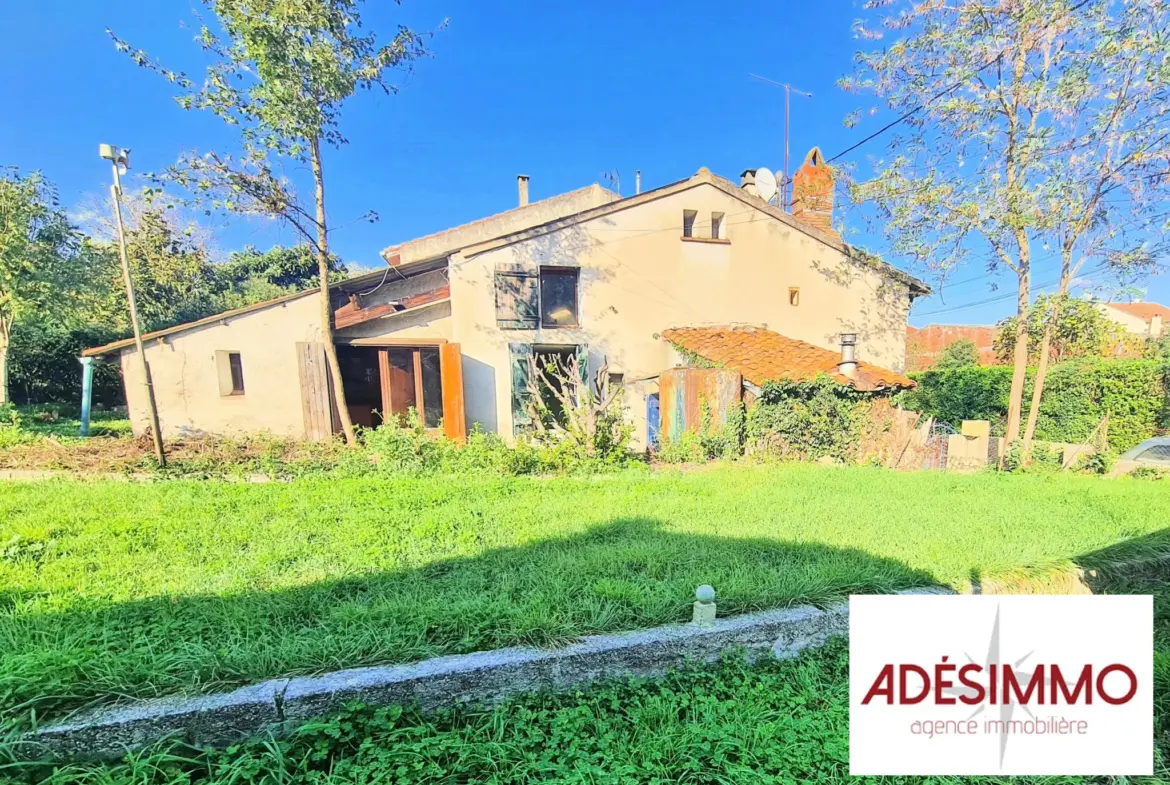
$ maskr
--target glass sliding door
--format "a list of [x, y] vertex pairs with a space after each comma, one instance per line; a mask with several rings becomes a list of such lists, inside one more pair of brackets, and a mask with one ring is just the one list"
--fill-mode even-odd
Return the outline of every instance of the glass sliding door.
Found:
[[[417, 423], [426, 428], [438, 428], [441, 424], [443, 408], [442, 403], [442, 390], [439, 349], [435, 347], [390, 347], [379, 350], [382, 368], [384, 397], [383, 407], [399, 425], [413, 426]], [[418, 418], [416, 422], [409, 421], [412, 413]]]

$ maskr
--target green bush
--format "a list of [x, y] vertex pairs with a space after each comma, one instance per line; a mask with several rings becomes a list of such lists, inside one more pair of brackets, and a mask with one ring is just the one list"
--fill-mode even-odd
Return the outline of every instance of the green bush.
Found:
[[[106, 343], [121, 336], [99, 329], [80, 329], [72, 330], [39, 321], [28, 321], [19, 323], [13, 331], [9, 355], [10, 393], [14, 402], [28, 404], [64, 402], [75, 405], [80, 403], [82, 368], [78, 360], [81, 350]], [[125, 403], [119, 362], [95, 362], [92, 399], [95, 404], [111, 407]]]
[[22, 427], [22, 416], [15, 406], [8, 404], [0, 405], [0, 450], [33, 441], [37, 438]]
[[382, 473], [397, 475], [418, 475], [471, 472], [507, 476], [549, 473], [562, 474], [596, 473], [625, 467], [634, 462], [632, 454], [614, 447], [592, 456], [584, 455], [574, 442], [565, 440], [545, 444], [534, 442], [523, 436], [513, 445], [508, 445], [498, 434], [485, 432], [476, 426], [463, 444], [430, 433], [418, 427], [408, 428], [384, 427], [362, 431], [362, 448], [345, 457], [344, 475], [355, 476]]
[[[1055, 442], [1085, 442], [1105, 415], [1109, 414], [1108, 436], [1111, 449], [1122, 452], [1170, 424], [1167, 376], [1170, 370], [1166, 362], [1158, 360], [1129, 360], [1087, 359], [1053, 365], [1048, 374], [1036, 430], [1036, 439]], [[965, 419], [991, 420], [994, 435], [1002, 435], [1005, 427], [1012, 373], [1009, 366], [981, 366], [910, 373], [919, 386], [897, 396], [900, 405], [956, 427]], [[1034, 369], [1030, 369], [1025, 390], [1025, 409], [1030, 399]]]
[[704, 397], [700, 402], [700, 420], [696, 430], [685, 430], [680, 439], [672, 440], [665, 438], [655, 456], [659, 462], [672, 464], [699, 463], [719, 458], [733, 459], [742, 455], [745, 437], [746, 423], [745, 407], [740, 402], [728, 409], [724, 422], [717, 425], [709, 403]]
[[858, 445], [865, 416], [869, 409], [871, 396], [836, 383], [827, 376], [822, 375], [812, 382], [769, 382], [764, 385], [759, 401], [746, 415], [746, 440], [752, 452], [790, 459], [814, 460], [825, 456], [845, 461], [851, 459]]

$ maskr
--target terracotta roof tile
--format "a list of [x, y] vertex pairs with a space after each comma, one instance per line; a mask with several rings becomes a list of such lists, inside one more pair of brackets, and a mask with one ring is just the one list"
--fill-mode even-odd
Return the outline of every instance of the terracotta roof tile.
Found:
[[1164, 321], [1170, 322], [1170, 307], [1161, 304], [1145, 302], [1137, 303], [1120, 303], [1110, 302], [1103, 305], [1149, 322], [1155, 315], [1161, 316]]
[[749, 327], [696, 327], [667, 329], [662, 335], [667, 341], [723, 367], [738, 371], [751, 383], [761, 385], [770, 380], [789, 379], [796, 381], [811, 380], [821, 373], [825, 373], [838, 383], [850, 385], [860, 390], [916, 386], [912, 380], [896, 372], [860, 361], [854, 378], [848, 378], [838, 372], [839, 353], [832, 351], [761, 328]]

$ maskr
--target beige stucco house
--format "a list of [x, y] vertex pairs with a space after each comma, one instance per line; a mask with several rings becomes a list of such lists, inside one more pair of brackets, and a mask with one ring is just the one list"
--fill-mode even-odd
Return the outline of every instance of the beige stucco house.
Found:
[[[381, 422], [379, 412], [417, 410], [428, 428], [443, 425], [455, 435], [475, 423], [510, 438], [523, 423], [522, 378], [530, 353], [574, 352], [596, 370], [604, 363], [625, 389], [624, 402], [638, 444], [645, 444], [660, 372], [683, 363], [687, 355], [662, 334], [682, 328], [727, 328], [723, 341], [735, 343], [737, 324], [780, 336], [768, 368], [788, 368], [785, 352], [800, 360], [790, 367], [835, 367], [843, 334], [856, 334], [856, 358], [871, 371], [904, 369], [906, 322], [911, 299], [930, 291], [922, 282], [844, 243], [831, 228], [832, 182], [815, 149], [794, 178], [797, 200], [790, 214], [755, 194], [753, 172], [745, 172], [738, 185], [702, 169], [690, 178], [625, 198], [596, 185], [529, 205], [526, 178], [520, 181], [520, 206], [496, 216], [385, 249], [386, 269], [331, 286], [343, 384], [354, 421], [371, 427]], [[146, 349], [164, 436], [261, 431], [298, 438], [327, 438], [336, 426], [320, 340], [318, 291], [312, 290], [146, 335]], [[145, 395], [132, 340], [87, 350], [86, 355], [120, 359], [134, 431], [147, 430]], [[888, 372], [858, 378], [894, 378]]]
[[1144, 302], [1120, 303], [1109, 302], [1097, 304], [1102, 313], [1109, 319], [1120, 326], [1124, 332], [1130, 335], [1154, 338], [1160, 338], [1170, 324], [1170, 307], [1161, 304]]

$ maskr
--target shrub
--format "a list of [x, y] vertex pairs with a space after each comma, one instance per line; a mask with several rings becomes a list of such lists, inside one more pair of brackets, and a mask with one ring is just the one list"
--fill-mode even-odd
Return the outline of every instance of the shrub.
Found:
[[623, 387], [609, 383], [608, 364], [603, 363], [590, 380], [587, 369], [576, 355], [565, 361], [553, 356], [539, 358], [535, 355], [528, 358], [527, 391], [527, 407], [534, 441], [548, 450], [547, 457], [558, 471], [592, 470], [597, 468], [623, 466], [632, 459], [628, 446], [633, 431], [623, 417]]
[[870, 396], [834, 382], [829, 376], [822, 375], [812, 382], [768, 382], [763, 388], [758, 404], [746, 414], [746, 440], [752, 452], [773, 455], [777, 457], [809, 460], [828, 456], [840, 460], [852, 460], [857, 449], [864, 419], [870, 405]]
[[979, 352], [974, 341], [963, 337], [951, 343], [942, 350], [935, 365], [935, 369], [949, 369], [979, 365]]
[[1170, 470], [1149, 466], [1141, 466], [1128, 473], [1128, 476], [1139, 479], [1150, 480], [1162, 480], [1170, 475]]
[[696, 431], [683, 431], [681, 438], [674, 440], [664, 438], [655, 456], [659, 462], [671, 464], [694, 463], [704, 462], [713, 457], [709, 454], [702, 438]]
[[[29, 404], [55, 402], [80, 403], [82, 369], [78, 361], [82, 349], [103, 344], [122, 336], [99, 329], [69, 329], [37, 320], [20, 322], [13, 331], [9, 356], [10, 392], [15, 402]], [[92, 396], [93, 403], [109, 407], [124, 404], [124, 394], [119, 363], [115, 361], [95, 363]]]
[[[1121, 360], [1091, 359], [1062, 363], [1052, 367], [1047, 378], [1036, 431], [1037, 439], [1056, 442], [1084, 442], [1105, 415], [1109, 415], [1109, 447], [1117, 452], [1128, 449], [1170, 423], [1170, 402], [1167, 398], [1167, 363], [1156, 360]], [[1003, 366], [925, 371], [909, 374], [918, 384], [918, 388], [900, 393], [897, 401], [906, 408], [956, 426], [964, 419], [991, 420], [994, 435], [1003, 435], [1013, 368]], [[1025, 390], [1025, 406], [1031, 398], [1031, 370]]]
[[1102, 452], [1098, 451], [1082, 456], [1078, 461], [1075, 466], [1078, 471], [1088, 474], [1105, 475], [1109, 473], [1115, 461], [1115, 457], [1107, 452]]
[[10, 404], [0, 405], [0, 449], [28, 443], [35, 440], [35, 436], [22, 429], [22, 423], [21, 416], [16, 407]]

